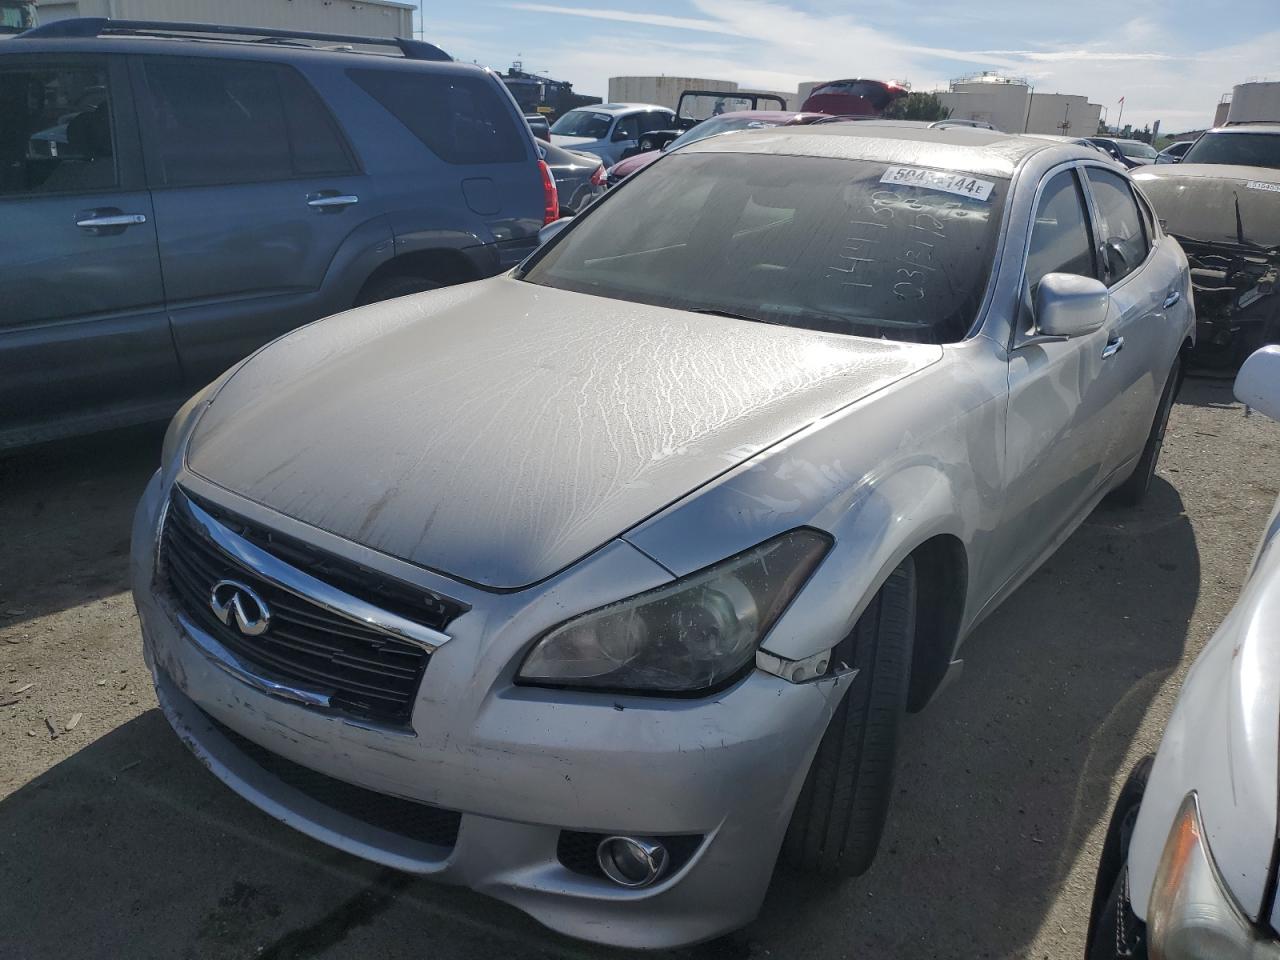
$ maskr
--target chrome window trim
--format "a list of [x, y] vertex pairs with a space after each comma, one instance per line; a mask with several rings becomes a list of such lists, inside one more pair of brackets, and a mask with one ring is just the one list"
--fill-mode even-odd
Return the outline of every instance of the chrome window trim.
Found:
[[186, 504], [196, 522], [214, 544], [264, 579], [285, 590], [340, 617], [414, 644], [432, 652], [450, 640], [449, 635], [377, 607], [289, 565], [223, 526], [190, 498], [186, 498]]

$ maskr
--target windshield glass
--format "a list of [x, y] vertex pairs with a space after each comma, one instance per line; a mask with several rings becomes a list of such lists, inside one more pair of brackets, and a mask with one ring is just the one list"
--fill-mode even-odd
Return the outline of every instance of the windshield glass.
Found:
[[1276, 134], [1258, 133], [1206, 133], [1183, 156], [1184, 163], [1228, 164], [1264, 167], [1280, 169], [1280, 130]]
[[753, 128], [764, 128], [779, 125], [780, 121], [774, 119], [764, 120], [755, 116], [733, 116], [715, 117], [700, 123], [672, 141], [668, 149], [672, 150], [706, 138], [730, 131]]
[[549, 128], [552, 134], [602, 139], [607, 135], [612, 119], [610, 115], [587, 110], [574, 109], [562, 116]]
[[844, 334], [926, 343], [956, 342], [966, 335], [977, 314], [990, 272], [1008, 181], [866, 161], [764, 154], [676, 153], [646, 173], [643, 190], [623, 187], [576, 224], [522, 275], [528, 282], [611, 298]]
[[0, 33], [10, 33], [21, 32], [34, 26], [34, 4], [23, 4], [16, 6], [8, 6], [0, 7]]
[[1156, 151], [1148, 144], [1140, 141], [1136, 141], [1121, 140], [1116, 143], [1124, 155], [1128, 157], [1135, 158], [1154, 159], [1157, 155]]

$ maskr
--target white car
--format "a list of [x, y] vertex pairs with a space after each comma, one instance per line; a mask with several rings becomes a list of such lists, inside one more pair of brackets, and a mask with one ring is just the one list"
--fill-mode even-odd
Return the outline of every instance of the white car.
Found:
[[[1278, 766], [1280, 725], [1280, 503], [1276, 503], [1238, 603], [1203, 650], [1188, 675], [1156, 756], [1140, 761], [1120, 794], [1104, 844], [1090, 924], [1088, 960], [1149, 957], [1155, 960], [1266, 960], [1280, 956], [1280, 907], [1276, 903]], [[1241, 369], [1234, 388], [1239, 401], [1280, 421], [1280, 345], [1254, 352]]]
[[550, 128], [551, 142], [558, 147], [577, 152], [597, 155], [609, 167], [640, 149], [643, 135], [661, 131], [677, 129], [676, 115], [672, 110], [657, 105], [636, 103], [606, 103], [573, 109], [561, 116]]

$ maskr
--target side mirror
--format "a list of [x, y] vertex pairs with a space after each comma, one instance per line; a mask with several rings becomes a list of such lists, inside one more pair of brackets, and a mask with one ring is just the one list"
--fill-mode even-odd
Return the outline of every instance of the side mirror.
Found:
[[626, 130], [621, 127], [615, 129], [611, 139], [614, 142], [624, 142], [632, 139]]
[[560, 218], [541, 228], [538, 234], [539, 246], [543, 245], [553, 238], [570, 224], [575, 218], [571, 216], [560, 217]]
[[1280, 420], [1280, 345], [1269, 345], [1260, 349], [1247, 358], [1236, 378], [1234, 392], [1239, 401], [1275, 420]]
[[1045, 275], [1040, 281], [1035, 298], [1036, 333], [1043, 336], [1070, 338], [1081, 336], [1097, 331], [1104, 325], [1111, 297], [1104, 284], [1094, 278], [1059, 273]]

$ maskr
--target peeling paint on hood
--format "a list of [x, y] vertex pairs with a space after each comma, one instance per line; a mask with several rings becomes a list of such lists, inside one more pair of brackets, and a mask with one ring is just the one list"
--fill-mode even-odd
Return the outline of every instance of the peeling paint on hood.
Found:
[[225, 385], [196, 428], [187, 454], [188, 468], [212, 482], [283, 514], [404, 560], [483, 586], [514, 589], [547, 578], [735, 465], [829, 413], [939, 360], [942, 348], [855, 338], [709, 316], [573, 293], [501, 277], [361, 308], [300, 329], [253, 358]]

